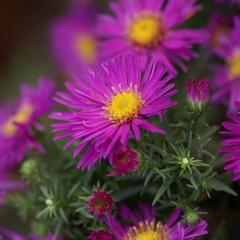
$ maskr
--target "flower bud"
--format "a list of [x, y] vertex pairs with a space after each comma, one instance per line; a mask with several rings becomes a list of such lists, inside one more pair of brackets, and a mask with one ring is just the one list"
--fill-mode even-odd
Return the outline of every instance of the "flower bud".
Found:
[[110, 213], [112, 208], [114, 204], [114, 202], [110, 194], [107, 192], [103, 190], [99, 189], [97, 189], [92, 195], [87, 202], [88, 206], [88, 212], [91, 214], [95, 214], [99, 217], [105, 214], [106, 214]]
[[195, 210], [191, 209], [187, 209], [187, 211], [185, 213], [183, 218], [186, 224], [187, 223], [189, 225], [196, 225], [199, 221], [199, 216], [197, 212]]
[[121, 146], [114, 154], [113, 152], [112, 160], [112, 164], [113, 170], [110, 174], [109, 172], [109, 176], [123, 176], [128, 173], [130, 173], [136, 171], [139, 166], [140, 163], [139, 156], [138, 152], [134, 149], [123, 146]]
[[29, 159], [24, 162], [23, 163], [21, 167], [20, 171], [25, 178], [26, 176], [26, 178], [31, 176], [35, 170], [37, 166], [37, 161], [34, 159]]
[[190, 110], [195, 111], [200, 111], [204, 110], [209, 99], [209, 94], [210, 96], [209, 89], [209, 83], [207, 79], [200, 79], [193, 81], [189, 80], [185, 83], [187, 94], [187, 100]]

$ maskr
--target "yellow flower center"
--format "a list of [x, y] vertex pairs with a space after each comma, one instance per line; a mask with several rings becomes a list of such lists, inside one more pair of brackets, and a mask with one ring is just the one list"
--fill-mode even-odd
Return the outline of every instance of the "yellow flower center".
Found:
[[130, 229], [127, 234], [124, 240], [166, 240], [170, 239], [167, 237], [169, 236], [167, 228], [160, 223], [161, 222], [155, 223], [157, 222], [153, 221], [150, 223], [147, 221], [139, 223], [137, 227], [135, 226], [131, 228]]
[[82, 58], [87, 62], [85, 63], [93, 63], [96, 58], [96, 42], [94, 38], [89, 34], [82, 34], [84, 35], [77, 36], [75, 40], [75, 46], [78, 53], [81, 57]]
[[165, 31], [161, 17], [151, 14], [144, 14], [134, 19], [127, 29], [127, 35], [131, 42], [141, 47], [150, 48], [154, 47], [159, 44], [160, 41], [162, 41], [165, 35]]
[[21, 124], [26, 123], [29, 119], [31, 115], [33, 110], [30, 104], [26, 103], [22, 105], [18, 112], [5, 123], [2, 129], [5, 136], [9, 137], [13, 136], [16, 132], [17, 131], [17, 127], [15, 123], [17, 123]]
[[229, 69], [229, 75], [230, 79], [233, 79], [237, 77], [240, 77], [240, 49], [237, 49], [233, 54], [231, 58], [228, 63]]
[[116, 93], [108, 103], [107, 101], [107, 105], [104, 109], [106, 110], [108, 118], [112, 121], [119, 123], [121, 123], [126, 122], [131, 120], [137, 116], [141, 107], [142, 107], [143, 103], [141, 96], [142, 95], [135, 90], [131, 88], [127, 89], [129, 90], [125, 90], [119, 93]]

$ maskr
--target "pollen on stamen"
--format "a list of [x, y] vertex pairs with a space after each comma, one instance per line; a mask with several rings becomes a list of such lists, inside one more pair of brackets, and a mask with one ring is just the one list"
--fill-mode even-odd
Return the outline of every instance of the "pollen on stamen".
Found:
[[79, 54], [85, 61], [89, 63], [94, 62], [94, 61], [96, 58], [96, 43], [94, 38], [89, 34], [84, 34], [79, 36], [77, 35], [75, 39], [75, 45], [76, 49]]
[[237, 77], [240, 77], [240, 49], [236, 49], [238, 50], [235, 50], [232, 56], [228, 62], [229, 70], [229, 75], [230, 79], [233, 79]]
[[27, 122], [31, 116], [33, 110], [31, 105], [28, 103], [26, 103], [22, 105], [17, 113], [5, 123], [2, 129], [4, 135], [8, 137], [10, 137], [15, 134], [15, 133], [17, 130], [16, 122], [18, 124], [22, 124]]
[[153, 222], [144, 221], [146, 222], [141, 222], [136, 226], [131, 227], [126, 235], [126, 236], [125, 240], [144, 240], [148, 239], [155, 240], [168, 240], [169, 238], [169, 236], [168, 229], [163, 225], [159, 222], [151, 221]]
[[131, 23], [129, 25], [127, 31], [127, 36], [132, 43], [140, 47], [146, 48], [150, 48], [154, 47], [160, 43], [163, 39], [166, 33], [163, 22], [161, 16], [152, 14], [145, 13], [133, 19]]
[[136, 89], [129, 88], [129, 89], [121, 91], [120, 93], [116, 93], [116, 94], [112, 96], [111, 100], [107, 102], [105, 107], [102, 108], [106, 111], [105, 112], [106, 116], [109, 120], [117, 123], [121, 123], [129, 121], [138, 116], [140, 110], [143, 105], [143, 101], [140, 93], [135, 90]]

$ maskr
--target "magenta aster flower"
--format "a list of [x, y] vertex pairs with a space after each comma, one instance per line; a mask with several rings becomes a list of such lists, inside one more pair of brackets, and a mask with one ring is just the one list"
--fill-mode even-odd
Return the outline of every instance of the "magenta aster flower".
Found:
[[140, 162], [139, 155], [137, 151], [131, 148], [126, 147], [124, 146], [120, 146], [119, 149], [112, 154], [112, 158], [111, 162], [112, 162], [113, 171], [109, 174], [107, 175], [112, 176], [116, 176], [118, 175], [123, 176], [128, 173], [136, 171], [139, 166]]
[[174, 85], [168, 82], [172, 79], [172, 74], [168, 72], [165, 66], [157, 60], [130, 54], [107, 60], [98, 65], [94, 70], [82, 75], [82, 79], [77, 79], [75, 83], [69, 82], [66, 85], [68, 92], [64, 93], [58, 93], [56, 101], [73, 109], [65, 112], [55, 112], [49, 116], [62, 122], [52, 125], [55, 132], [62, 132], [54, 139], [57, 140], [66, 137], [71, 137], [65, 146], [65, 149], [75, 142], [82, 140], [78, 144], [73, 154], [75, 158], [85, 147], [85, 152], [78, 163], [77, 167], [86, 168], [90, 169], [94, 163], [102, 158], [107, 158], [112, 156], [113, 150], [118, 148], [121, 144], [127, 146], [130, 132], [138, 141], [140, 138], [140, 127], [152, 132], [163, 134], [166, 133], [161, 129], [148, 122], [146, 119], [152, 116], [161, 115], [170, 107], [176, 104], [169, 98], [175, 94]]
[[50, 34], [53, 52], [56, 58], [56, 59], [65, 71], [69, 71], [78, 72], [81, 66], [87, 64], [93, 64], [97, 59], [97, 41], [95, 36], [93, 32], [93, 28], [95, 23], [95, 13], [94, 9], [90, 7], [90, 3], [86, 7], [81, 6], [71, 9], [66, 15], [59, 18], [54, 21], [50, 27]]
[[92, 232], [90, 236], [89, 235], [88, 240], [115, 240], [115, 236], [114, 238], [113, 234], [106, 230], [97, 230], [99, 231]]
[[240, 116], [235, 114], [229, 114], [230, 121], [227, 121], [223, 122], [223, 127], [226, 129], [223, 131], [221, 131], [221, 134], [227, 138], [221, 142], [221, 146], [220, 150], [224, 155], [224, 161], [226, 173], [227, 172], [233, 173], [233, 180], [237, 182], [240, 178]]
[[219, 65], [215, 66], [214, 71], [214, 76], [212, 80], [212, 85], [214, 94], [213, 95], [213, 101], [223, 103], [227, 105], [230, 112], [236, 111], [237, 109], [236, 101], [240, 100], [240, 18], [236, 17], [234, 20], [234, 28], [230, 32], [230, 37], [225, 38], [222, 40], [223, 48], [219, 49], [218, 54], [225, 62], [225, 65]]
[[198, 79], [194, 81], [190, 80], [186, 81], [185, 85], [186, 85], [187, 96], [188, 102], [190, 105], [191, 109], [195, 110], [202, 110], [208, 101], [209, 99], [209, 83], [207, 79]]
[[210, 36], [209, 43], [209, 47], [214, 53], [218, 53], [218, 49], [220, 49], [224, 47], [223, 42], [224, 44], [224, 39], [228, 38], [230, 34], [230, 30], [232, 26], [233, 22], [233, 20], [232, 16], [230, 17], [224, 17], [221, 15], [220, 15], [218, 11], [211, 13], [211, 15], [208, 24], [208, 28]]
[[52, 96], [53, 96], [55, 87], [53, 82], [47, 79], [43, 78], [39, 80], [37, 87], [31, 87], [25, 84], [21, 86], [21, 95], [18, 100], [15, 106], [8, 104], [0, 108], [0, 169], [16, 166], [24, 157], [26, 153], [27, 149], [34, 148], [38, 149], [42, 153], [44, 150], [40, 143], [35, 139], [33, 131], [33, 127], [43, 131], [43, 126], [38, 122], [39, 118], [43, 116], [52, 106]]
[[179, 28], [180, 25], [190, 18], [202, 8], [198, 5], [196, 5], [196, 0], [171, 0], [167, 1], [159, 0], [133, 0], [131, 1], [125, 0], [110, 3], [110, 7], [114, 15], [100, 15], [96, 31], [99, 36], [102, 40], [101, 49], [101, 55], [111, 56], [117, 53], [128, 51], [130, 49], [148, 53], [166, 63], [171, 68], [173, 63], [187, 70], [183, 62], [198, 55], [192, 50], [193, 44], [201, 43], [207, 40], [207, 31], [198, 29]]
[[112, 215], [107, 218], [107, 222], [109, 227], [113, 233], [117, 240], [125, 240], [144, 239], [159, 240], [157, 239], [166, 240], [193, 240], [200, 236], [207, 234], [206, 228], [207, 224], [204, 220], [200, 220], [196, 225], [188, 226], [183, 223], [180, 219], [181, 213], [181, 209], [176, 209], [172, 214], [165, 224], [162, 223], [154, 218], [154, 209], [147, 205], [139, 205], [139, 210], [131, 210], [127, 207], [125, 205], [120, 208], [121, 221], [127, 223], [132, 222], [128, 225], [122, 224], [115, 219]]
[[113, 199], [109, 193], [103, 190], [99, 189], [97, 189], [92, 195], [87, 202], [88, 206], [88, 212], [91, 214], [95, 214], [99, 217], [105, 214], [109, 214], [111, 211], [113, 207], [114, 203]]

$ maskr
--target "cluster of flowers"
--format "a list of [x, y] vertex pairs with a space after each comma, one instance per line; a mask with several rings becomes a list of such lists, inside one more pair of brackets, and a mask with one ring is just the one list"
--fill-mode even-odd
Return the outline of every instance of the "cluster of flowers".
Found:
[[[238, 115], [240, 108], [240, 41], [239, 37], [240, 35], [240, 18], [237, 16], [229, 16], [225, 15], [225, 17], [221, 16], [217, 11], [212, 16], [209, 22], [209, 28], [211, 35], [211, 48], [213, 56], [219, 58], [219, 63], [212, 66], [214, 75], [211, 80], [212, 90], [213, 92], [212, 101], [216, 103], [220, 103], [228, 107], [228, 116], [230, 120], [223, 123], [225, 130], [220, 133], [228, 139], [222, 141], [221, 145], [220, 152], [224, 154], [225, 170], [234, 174], [233, 180], [236, 181], [240, 179], [240, 160], [239, 156], [240, 146], [240, 118]], [[239, 1], [231, 1], [239, 5]]]
[[[74, 73], [72, 81], [66, 82], [66, 92], [57, 92], [53, 100], [68, 108], [64, 111], [52, 112], [48, 117], [58, 122], [52, 123], [53, 132], [57, 134], [53, 140], [68, 138], [64, 150], [74, 145], [73, 157], [81, 156], [76, 167], [89, 171], [95, 163], [106, 159], [113, 168], [108, 177], [119, 176], [136, 171], [141, 162], [138, 152], [129, 146], [129, 140], [141, 140], [141, 129], [152, 133], [165, 134], [164, 130], [147, 120], [156, 115], [163, 122], [165, 112], [177, 103], [171, 99], [176, 93], [174, 79], [177, 75], [177, 68], [187, 71], [186, 61], [199, 55], [193, 48], [194, 44], [209, 43], [214, 54], [223, 60], [220, 66], [213, 66], [215, 75], [211, 82], [213, 92], [212, 101], [222, 103], [228, 106], [230, 117], [234, 123], [225, 122], [222, 134], [230, 138], [222, 142], [221, 152], [225, 153], [226, 171], [234, 173], [234, 180], [240, 180], [240, 117], [234, 114], [240, 107], [240, 21], [238, 17], [218, 21], [219, 16], [214, 16], [209, 22], [209, 30], [184, 28], [179, 26], [202, 9], [194, 0], [120, 0], [109, 3], [112, 15], [103, 14], [97, 17], [90, 6], [71, 9], [67, 15], [55, 21], [51, 27], [51, 41], [54, 54], [66, 73]], [[1, 107], [0, 121], [1, 125], [0, 132], [0, 204], [4, 203], [3, 196], [12, 188], [25, 188], [25, 183], [9, 180], [11, 172], [24, 158], [31, 148], [44, 154], [44, 148], [36, 136], [36, 131], [44, 131], [43, 125], [38, 120], [52, 108], [52, 99], [55, 94], [54, 82], [42, 77], [35, 88], [24, 84], [21, 89], [21, 95], [15, 106], [7, 104]], [[154, 217], [154, 208], [140, 203], [138, 210], [131, 210], [123, 204], [119, 209], [119, 220], [112, 212], [114, 201], [109, 193], [102, 189], [97, 189], [88, 200], [89, 213], [97, 215], [99, 221], [103, 218], [108, 228], [95, 231], [90, 234], [89, 239], [120, 240], [148, 239], [157, 240], [192, 240], [207, 233], [207, 223], [200, 218], [190, 226], [182, 220], [182, 211], [176, 208], [165, 224]], [[189, 107], [195, 110], [202, 111], [210, 98], [208, 80], [201, 79], [197, 81], [186, 81]], [[0, 233], [12, 239], [24, 239], [25, 238], [2, 227]], [[45, 239], [53, 239], [52, 234]], [[26, 238], [39, 239], [34, 236]], [[211, 35], [210, 43], [208, 31]]]

